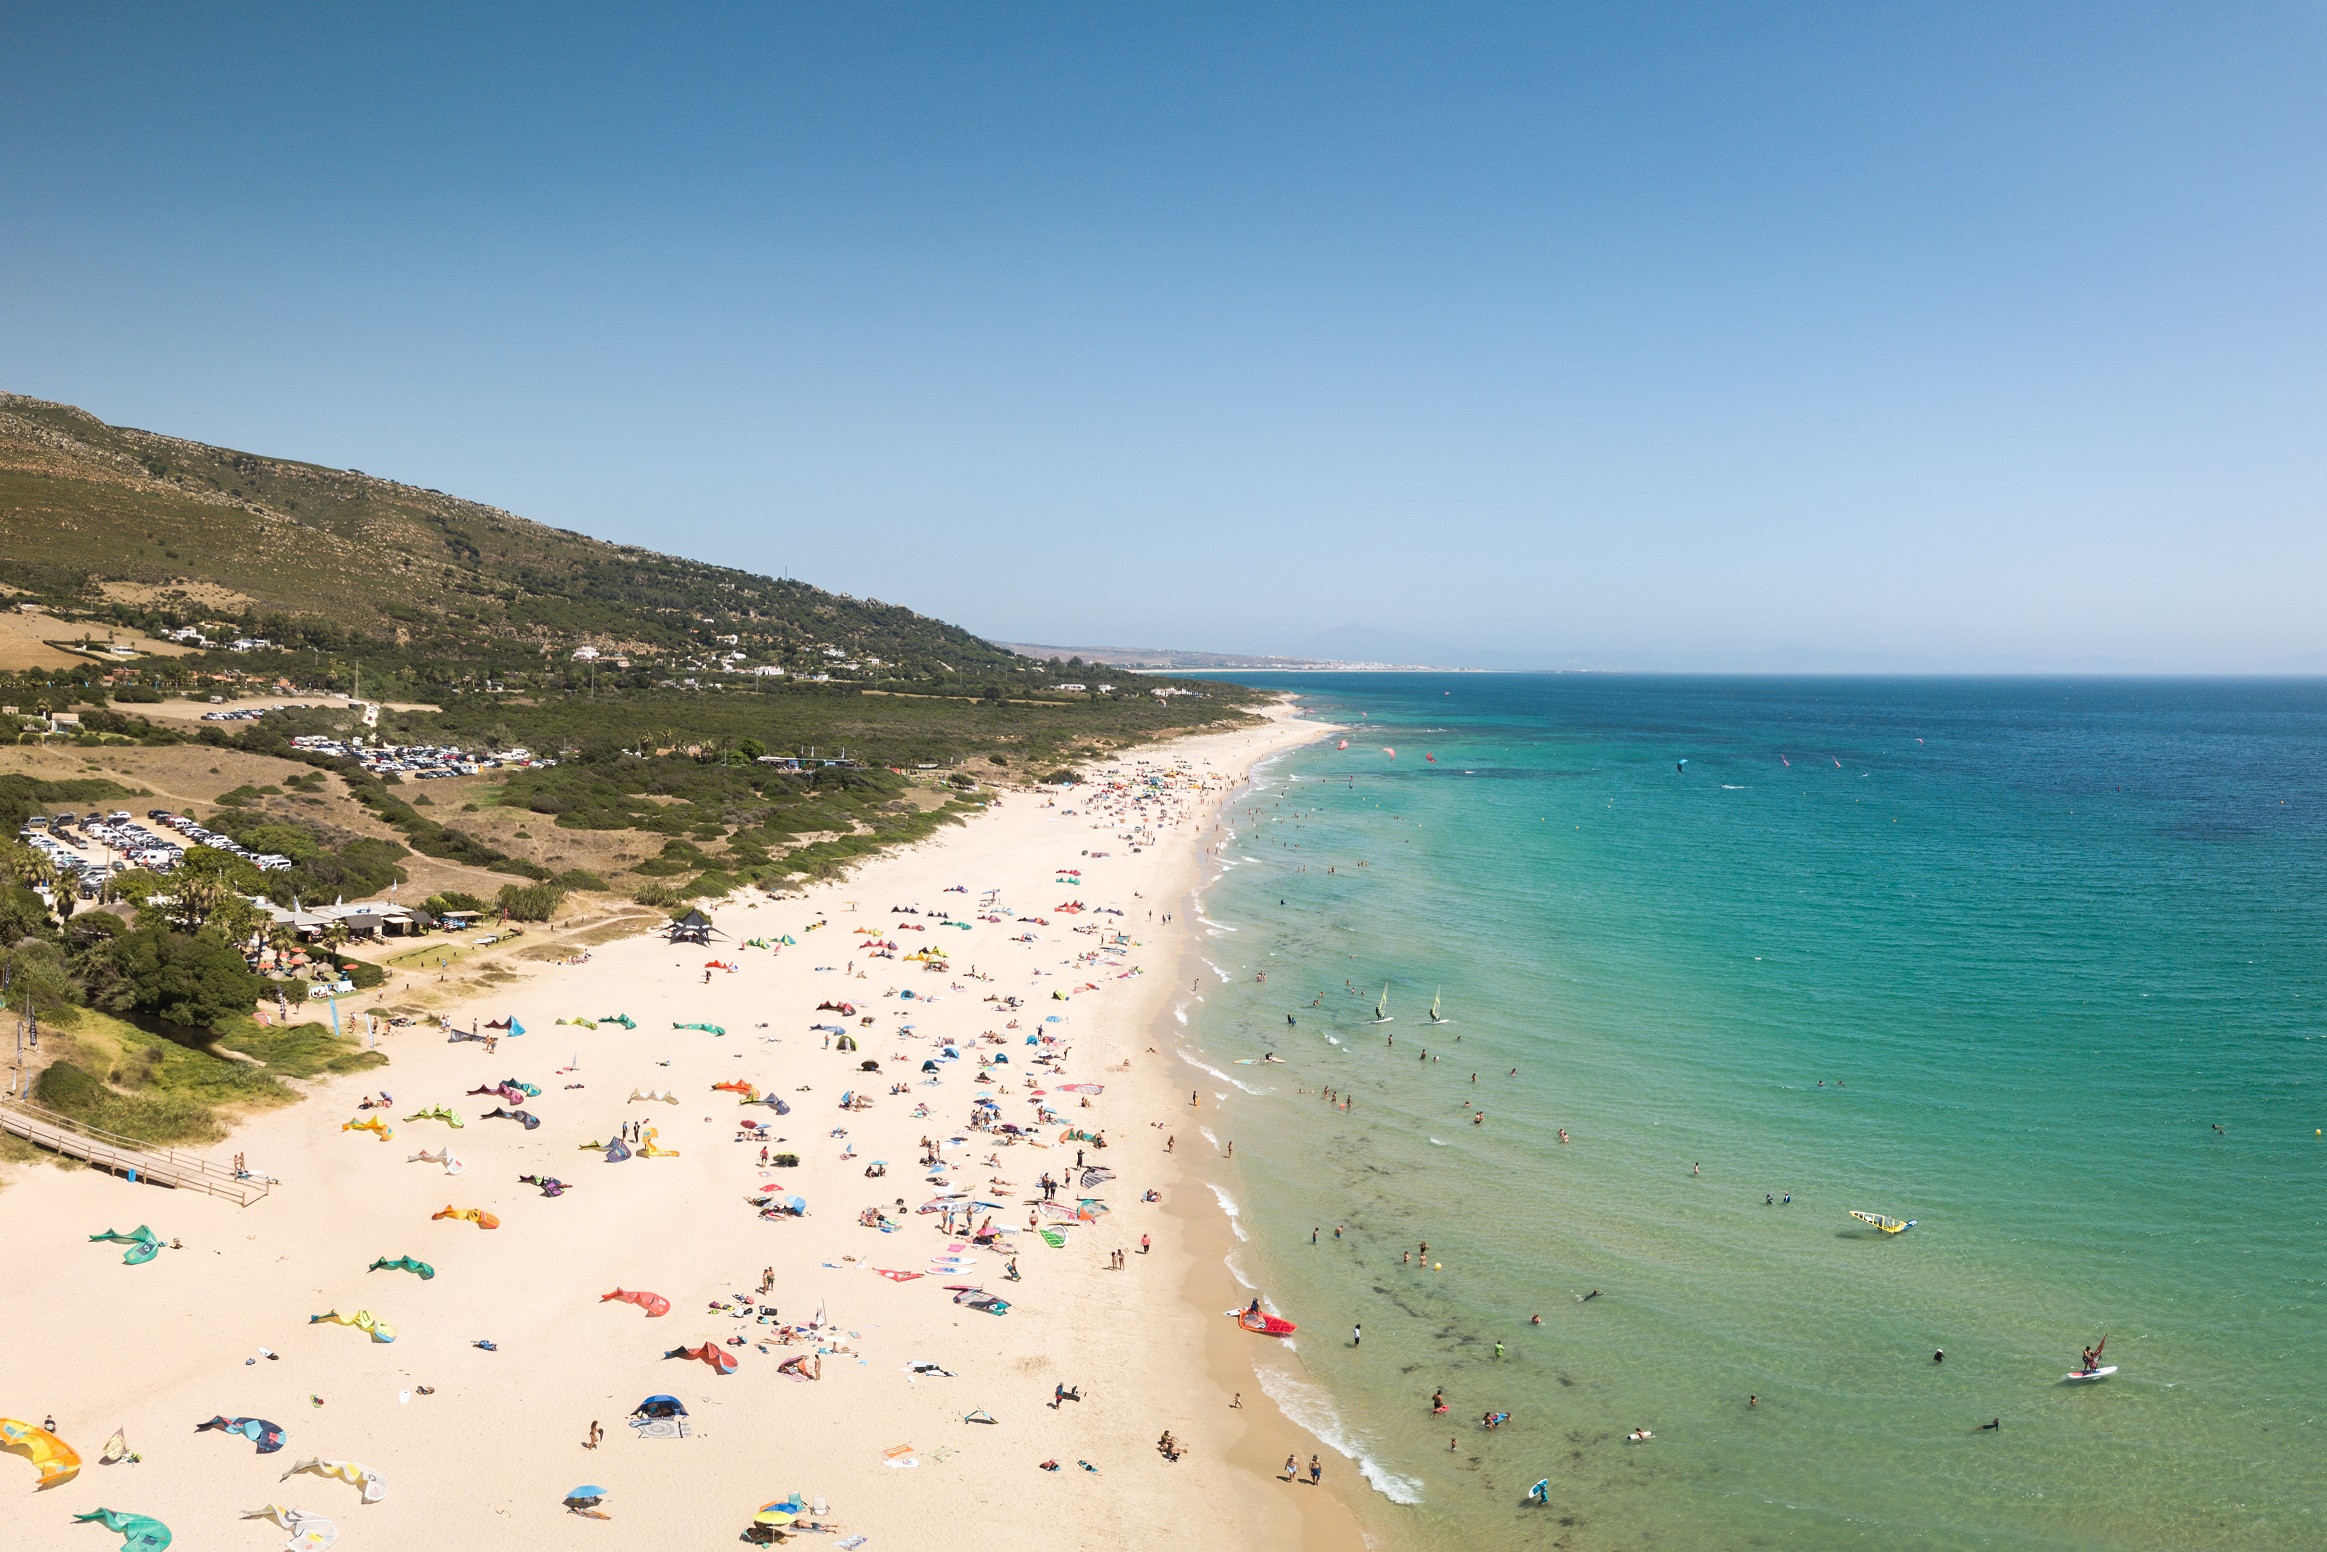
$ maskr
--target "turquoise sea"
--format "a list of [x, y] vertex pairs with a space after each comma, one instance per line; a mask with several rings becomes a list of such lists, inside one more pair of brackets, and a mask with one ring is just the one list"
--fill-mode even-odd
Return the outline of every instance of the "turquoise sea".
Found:
[[[1191, 1053], [1216, 1071], [1200, 1123], [1238, 1148], [1220, 1178], [1239, 1215], [1235, 1269], [1302, 1326], [1291, 1352], [1265, 1356], [1271, 1393], [1367, 1474], [1366, 1524], [1390, 1548], [2314, 1548], [2327, 1543], [2327, 1135], [2327, 683], [1727, 679], [1337, 674], [1238, 676], [1291, 690], [1352, 731], [1265, 768], [1203, 899], [1205, 989], [1183, 1007]], [[2081, 1347], [2106, 1334], [2110, 1381], [2062, 1384]], [[1854, 1207], [1917, 1221], [1886, 1237], [1847, 1216]], [[1369, 1023], [1386, 983], [1393, 1023]], [[1521, 1504], [1546, 1477], [1549, 1508]]]

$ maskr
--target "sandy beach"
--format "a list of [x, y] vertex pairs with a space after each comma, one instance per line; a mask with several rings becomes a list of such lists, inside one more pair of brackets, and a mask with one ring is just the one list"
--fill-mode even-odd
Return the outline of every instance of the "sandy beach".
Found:
[[[33, 1496], [24, 1466], [9, 1544], [36, 1549], [110, 1547], [104, 1530], [71, 1519], [101, 1506], [159, 1519], [184, 1547], [282, 1546], [283, 1527], [241, 1515], [274, 1503], [331, 1519], [344, 1545], [382, 1548], [733, 1543], [762, 1505], [797, 1493], [840, 1547], [1360, 1546], [1334, 1455], [1322, 1491], [1271, 1479], [1286, 1454], [1319, 1452], [1262, 1397], [1227, 1309], [1238, 1293], [1220, 1262], [1229, 1231], [1204, 1180], [1224, 1170], [1189, 1113], [1192, 1076], [1162, 1028], [1193, 956], [1185, 922], [1213, 816], [1256, 761], [1320, 731], [1281, 716], [1261, 728], [1134, 751], [1069, 797], [1010, 792], [972, 824], [788, 900], [737, 896], [715, 908], [709, 950], [639, 936], [599, 947], [586, 963], [535, 966], [487, 1000], [444, 1010], [456, 1030], [516, 1020], [493, 1048], [417, 1023], [382, 1037], [390, 1067], [313, 1087], [305, 1103], [250, 1121], [217, 1149], [282, 1182], [252, 1208], [36, 1164], [12, 1168], [0, 1202], [12, 1275], [0, 1279], [0, 1321], [16, 1334], [0, 1414], [55, 1424], [86, 1461], [77, 1479]], [[136, 1267], [90, 1235], [143, 1225], [177, 1246]], [[658, 1394], [684, 1406], [685, 1437], [648, 1437], [625, 1420]], [[311, 1458], [358, 1463], [383, 1484], [377, 1503], [351, 1482], [284, 1470]], [[195, 1426], [217, 1415], [279, 1424], [282, 1448]], [[142, 1461], [101, 1466], [99, 1447], [118, 1428]], [[581, 1485], [603, 1489], [602, 1523], [563, 1505]], [[368, 1311], [395, 1339], [310, 1316]], [[747, 1119], [799, 1165], [765, 1168]], [[954, 1300], [953, 1284], [1008, 1301], [999, 1316]], [[768, 1218], [752, 1203], [797, 1195], [807, 1215]], [[618, 1289], [662, 1296], [667, 1315], [603, 1296]], [[980, 1098], [1021, 1136], [970, 1126]], [[1045, 1173], [1061, 1183], [1049, 1217], [1032, 1207]], [[609, 1164], [601, 1149], [628, 1127], [633, 1157]], [[1087, 1196], [1105, 1209], [1091, 1222], [1063, 1217]], [[1166, 1428], [1187, 1448], [1175, 1463], [1156, 1448]], [[451, 1148], [461, 1172], [412, 1156]], [[481, 1208], [498, 1227], [433, 1214]], [[1113, 1177], [1082, 1187], [1076, 1157]], [[394, 1136], [342, 1128], [377, 1115]], [[370, 1266], [408, 1256], [434, 1274]], [[475, 1091], [509, 1080], [522, 1102]], [[440, 1106], [464, 1125], [412, 1117]], [[563, 1181], [551, 1197], [520, 1175]]]

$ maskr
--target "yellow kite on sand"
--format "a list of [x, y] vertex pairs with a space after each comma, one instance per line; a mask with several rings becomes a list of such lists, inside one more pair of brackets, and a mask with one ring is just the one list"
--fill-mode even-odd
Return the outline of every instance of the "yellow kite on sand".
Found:
[[379, 1320], [369, 1310], [359, 1310], [351, 1314], [346, 1314], [333, 1309], [324, 1314], [311, 1316], [310, 1323], [337, 1323], [355, 1328], [368, 1334], [375, 1343], [393, 1343], [396, 1334], [394, 1328]]
[[382, 1143], [391, 1140], [394, 1134], [392, 1128], [388, 1126], [382, 1117], [376, 1115], [360, 1120], [352, 1120], [342, 1125], [341, 1131], [371, 1131]]
[[343, 1481], [361, 1488], [363, 1503], [376, 1503], [385, 1497], [385, 1481], [371, 1468], [349, 1461], [328, 1461], [309, 1457], [297, 1463], [283, 1474], [284, 1481], [294, 1474], [306, 1472]]
[[447, 1208], [432, 1215], [432, 1219], [465, 1219], [473, 1222], [483, 1229], [497, 1229], [501, 1223], [496, 1215], [484, 1209], [478, 1208], [459, 1209], [449, 1206]]
[[0, 1418], [0, 1449], [22, 1455], [39, 1469], [36, 1491], [71, 1481], [83, 1462], [77, 1452], [49, 1430], [17, 1419]]

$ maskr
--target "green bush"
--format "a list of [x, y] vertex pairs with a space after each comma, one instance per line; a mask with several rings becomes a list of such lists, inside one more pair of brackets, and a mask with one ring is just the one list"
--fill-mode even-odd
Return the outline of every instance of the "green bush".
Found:
[[637, 887], [631, 894], [632, 900], [639, 905], [655, 908], [673, 909], [683, 903], [685, 897], [672, 885], [661, 883], [650, 883]]
[[487, 909], [486, 901], [476, 896], [460, 891], [445, 891], [429, 897], [423, 907], [434, 915], [449, 911], [483, 911]]
[[364, 960], [347, 960], [340, 963], [339, 968], [343, 976], [359, 990], [375, 988], [384, 984], [387, 978], [386, 971], [379, 965]]
[[513, 921], [546, 922], [552, 918], [564, 891], [554, 884], [538, 883], [527, 885], [504, 885], [499, 892], [498, 904]]
[[571, 890], [605, 891], [609, 887], [607, 882], [601, 875], [586, 869], [574, 868], [558, 874], [554, 881], [561, 888]]
[[265, 980], [249, 970], [233, 946], [207, 933], [185, 934], [155, 924], [120, 935], [109, 952], [116, 977], [108, 991], [115, 1011], [132, 1010], [184, 1027], [216, 1028], [227, 1019], [247, 1013], [267, 990]]

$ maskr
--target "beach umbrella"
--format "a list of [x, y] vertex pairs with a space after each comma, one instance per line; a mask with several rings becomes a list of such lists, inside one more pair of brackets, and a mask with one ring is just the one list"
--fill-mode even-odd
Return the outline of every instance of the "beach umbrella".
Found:
[[605, 1519], [611, 1517], [599, 1511], [598, 1506], [607, 1495], [605, 1488], [594, 1485], [580, 1485], [568, 1491], [563, 1500], [563, 1506], [573, 1513], [589, 1517]]

